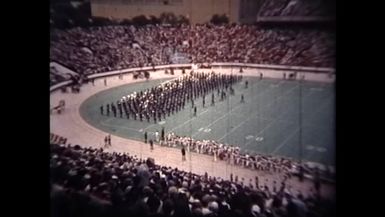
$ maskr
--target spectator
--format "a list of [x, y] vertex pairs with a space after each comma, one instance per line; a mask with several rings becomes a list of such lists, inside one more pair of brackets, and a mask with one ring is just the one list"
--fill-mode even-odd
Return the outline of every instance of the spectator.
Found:
[[[123, 153], [105, 153], [101, 149], [85, 148], [78, 146], [51, 144], [51, 186], [52, 216], [145, 216], [274, 216], [305, 216], [309, 213], [316, 216], [328, 216], [328, 210], [333, 210], [334, 202], [328, 201], [322, 198], [304, 198], [302, 193], [295, 197], [287, 191], [286, 187], [279, 190], [276, 194], [242, 186], [232, 182], [189, 173], [168, 167], [156, 165], [150, 168], [141, 160]], [[326, 210], [319, 209], [324, 206]]]
[[[75, 28], [63, 31], [55, 29], [51, 31], [50, 59], [61, 64], [78, 73], [86, 75], [127, 68], [168, 64], [172, 63], [176, 54], [185, 56], [189, 63], [235, 62], [269, 64], [275, 64], [324, 67], [334, 67], [334, 34], [326, 30], [302, 29], [281, 29], [277, 28], [267, 29], [256, 26], [237, 25], [227, 26], [216, 26], [206, 25], [170, 27], [148, 25], [137, 29], [130, 26], [113, 26], [82, 28]], [[187, 38], [191, 42], [188, 46], [183, 45]], [[57, 82], [56, 78], [53, 71], [51, 78]]]

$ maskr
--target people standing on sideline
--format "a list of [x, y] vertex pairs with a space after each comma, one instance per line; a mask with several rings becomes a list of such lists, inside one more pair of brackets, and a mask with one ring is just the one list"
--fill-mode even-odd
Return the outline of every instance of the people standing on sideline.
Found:
[[263, 73], [260, 73], [260, 81], [263, 77]]
[[104, 78], [104, 85], [107, 86], [107, 80], [108, 79]]
[[211, 106], [215, 105], [214, 97], [214, 93], [212, 93], [212, 95]]
[[249, 88], [248, 87], [248, 81], [245, 81], [245, 89]]
[[259, 180], [258, 176], [255, 176], [255, 185], [258, 190], [259, 188]]
[[104, 147], [107, 148], [108, 146], [108, 136], [105, 136], [104, 141]]
[[183, 145], [181, 150], [182, 156], [182, 161], [186, 161], [186, 155], [185, 157], [186, 153], [185, 148]]
[[155, 141], [159, 143], [159, 133], [157, 130], [155, 133]]
[[150, 145], [150, 149], [151, 151], [154, 150], [153, 141], [151, 138], [149, 141]]
[[94, 78], [92, 78], [91, 81], [93, 86], [95, 86], [94, 82]]
[[148, 136], [146, 131], [144, 134], [144, 141], [147, 145], [147, 140]]
[[319, 171], [318, 167], [315, 168], [314, 183], [314, 187], [316, 191], [317, 197], [319, 197], [321, 192], [321, 183]]
[[302, 165], [299, 165], [299, 175], [298, 175], [300, 183], [301, 182], [303, 182], [304, 176], [304, 170]]
[[108, 145], [111, 146], [112, 146], [111, 143], [111, 135], [109, 133], [108, 138]]
[[214, 158], [214, 162], [218, 161], [217, 160], [217, 150], [215, 149], [213, 150]]
[[161, 140], [164, 141], [165, 139], [165, 134], [164, 127], [162, 127], [161, 134]]
[[283, 78], [285, 81], [286, 77], [286, 73], [283, 73]]

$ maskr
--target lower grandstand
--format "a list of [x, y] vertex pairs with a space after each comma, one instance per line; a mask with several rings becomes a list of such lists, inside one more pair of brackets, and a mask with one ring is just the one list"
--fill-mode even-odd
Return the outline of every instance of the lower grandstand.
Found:
[[142, 160], [128, 154], [118, 153], [106, 153], [102, 149], [86, 148], [78, 146], [51, 144], [51, 186], [52, 216], [59, 216], [193, 216], [332, 216], [334, 208], [332, 201], [321, 198], [317, 191], [305, 196], [300, 193], [288, 190], [285, 181], [278, 183], [271, 190], [266, 186], [260, 185], [258, 178], [247, 183], [239, 180], [225, 180], [221, 178], [195, 174], [169, 167], [162, 166], [155, 164], [150, 160]]

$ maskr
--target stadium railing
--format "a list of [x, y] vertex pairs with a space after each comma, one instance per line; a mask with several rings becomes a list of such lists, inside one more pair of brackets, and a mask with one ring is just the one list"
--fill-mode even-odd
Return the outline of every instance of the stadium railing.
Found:
[[[200, 65], [204, 65], [208, 66], [213, 69], [218, 68], [235, 68], [239, 69], [241, 68], [246, 69], [250, 68], [255, 69], [270, 70], [275, 71], [296, 72], [321, 74], [327, 74], [327, 77], [333, 80], [335, 72], [335, 68], [315, 67], [288, 66], [280, 65], [268, 65], [262, 64], [240, 63], [210, 63], [212, 64], [203, 63], [199, 64]], [[146, 67], [132, 68], [101, 73], [93, 74], [86, 77], [89, 79], [93, 79], [114, 76], [122, 74], [126, 74], [135, 72], [139, 72], [155, 70], [169, 69], [173, 68], [174, 69], [193, 69], [192, 64], [172, 64], [168, 65], [161, 65], [153, 67], [152, 66]], [[50, 87], [50, 92], [53, 92], [61, 88], [72, 84], [72, 81], [64, 81], [54, 85]]]

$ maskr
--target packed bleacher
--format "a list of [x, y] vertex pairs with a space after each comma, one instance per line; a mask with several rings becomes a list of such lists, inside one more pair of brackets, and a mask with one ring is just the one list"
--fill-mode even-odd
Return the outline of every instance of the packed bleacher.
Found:
[[319, 191], [315, 190], [306, 195], [299, 192], [294, 192], [286, 183], [286, 179], [276, 185], [272, 189], [260, 182], [258, 178], [247, 183], [243, 180], [227, 180], [220, 178], [194, 174], [174, 168], [160, 166], [149, 160], [145, 161], [125, 153], [107, 153], [102, 149], [84, 148], [77, 145], [51, 144], [50, 166], [51, 174], [51, 216], [80, 216], [84, 217], [121, 216], [246, 216], [302, 217], [307, 216], [335, 216], [335, 202], [320, 196]]
[[184, 25], [177, 27], [170, 27], [150, 25], [139, 28], [132, 26], [113, 26], [82, 28], [75, 28], [67, 30], [52, 29], [51, 34], [50, 60], [60, 63], [74, 71], [81, 74], [90, 74], [135, 67], [170, 64], [177, 53], [186, 57], [191, 63], [232, 62], [305, 66], [328, 67], [334, 67], [334, 33], [326, 30], [302, 29], [292, 29], [272, 28], [266, 29], [251, 25], [239, 25], [217, 26], [207, 24], [194, 26]]
[[333, 16], [335, 5], [334, 7], [335, 1], [325, 0], [265, 0], [262, 5], [259, 12], [259, 16], [267, 16], [265, 17], [274, 16], [329, 16]]

